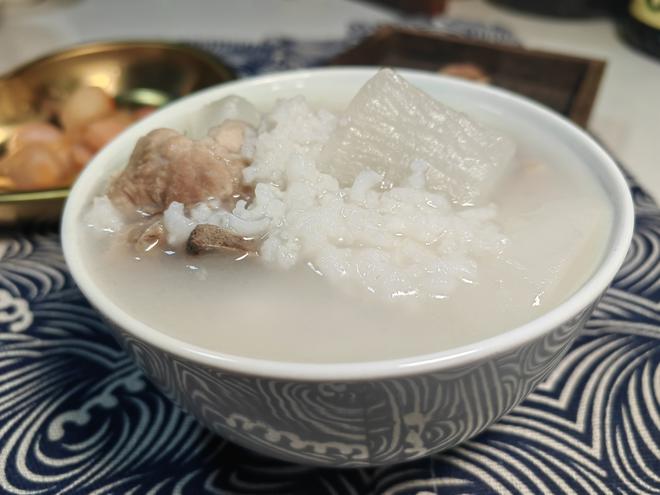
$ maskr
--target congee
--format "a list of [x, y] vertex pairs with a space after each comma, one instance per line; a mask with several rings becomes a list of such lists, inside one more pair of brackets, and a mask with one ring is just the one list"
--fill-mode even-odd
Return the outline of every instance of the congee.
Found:
[[302, 96], [276, 101], [271, 108], [258, 108], [236, 95], [207, 106], [186, 133], [159, 128], [139, 139], [125, 168], [109, 179], [104, 194], [95, 198], [85, 217], [85, 263], [99, 285], [118, 307], [156, 329], [188, 343], [227, 354], [272, 360], [319, 363], [380, 360], [426, 354], [472, 343], [534, 319], [562, 302], [583, 284], [602, 256], [612, 215], [603, 191], [566, 147], [547, 143], [540, 132], [466, 115], [430, 97], [391, 70], [383, 69], [363, 86], [343, 111], [331, 111], [310, 103]]

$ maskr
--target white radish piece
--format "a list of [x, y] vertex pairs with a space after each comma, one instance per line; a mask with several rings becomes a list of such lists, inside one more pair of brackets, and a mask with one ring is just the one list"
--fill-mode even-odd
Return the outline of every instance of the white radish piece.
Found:
[[430, 165], [426, 173], [427, 184], [432, 189], [446, 192], [455, 203], [468, 204], [483, 202], [498, 183], [512, 168], [515, 149], [513, 141], [497, 132], [483, 127], [463, 114], [444, 105], [406, 81], [390, 69], [383, 69], [363, 86], [350, 103], [323, 149], [319, 161], [319, 169], [335, 176], [344, 187], [350, 185], [360, 173], [367, 168], [384, 175], [385, 180], [399, 186], [408, 176], [412, 162], [424, 161]]

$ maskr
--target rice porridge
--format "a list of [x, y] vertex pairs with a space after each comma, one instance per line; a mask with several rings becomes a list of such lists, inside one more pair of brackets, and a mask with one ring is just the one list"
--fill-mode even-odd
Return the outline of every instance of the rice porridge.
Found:
[[542, 136], [503, 126], [493, 129], [428, 97], [391, 71], [383, 70], [362, 88], [344, 111], [332, 112], [312, 105], [301, 96], [280, 101], [264, 113], [235, 96], [212, 105], [210, 123], [185, 134], [158, 128], [139, 141], [126, 168], [109, 182], [105, 195], [96, 197], [86, 217], [85, 262], [98, 284], [119, 307], [149, 325], [180, 340], [226, 354], [294, 362], [358, 362], [426, 354], [478, 341], [534, 319], [563, 301], [582, 285], [601, 259], [612, 215], [602, 190], [566, 149], [549, 149]]

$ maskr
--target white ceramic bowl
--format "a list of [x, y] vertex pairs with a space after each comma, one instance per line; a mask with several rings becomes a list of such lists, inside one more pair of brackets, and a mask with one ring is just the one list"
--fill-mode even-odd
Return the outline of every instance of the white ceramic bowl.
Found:
[[562, 304], [529, 323], [468, 346], [412, 358], [364, 363], [330, 364], [302, 364], [265, 361], [221, 354], [182, 342], [144, 324], [114, 304], [97, 285], [82, 261], [80, 237], [83, 227], [81, 216], [110, 173], [124, 165], [138, 137], [157, 127], [189, 128], [196, 112], [206, 104], [231, 94], [239, 94], [261, 107], [269, 108], [276, 98], [304, 94], [314, 102], [345, 104], [363, 83], [375, 73], [375, 68], [332, 68], [281, 73], [224, 84], [180, 100], [134, 126], [109, 145], [90, 163], [72, 189], [63, 217], [62, 234], [65, 257], [72, 274], [84, 294], [112, 325], [121, 344], [156, 385], [208, 428], [237, 443], [270, 455], [298, 462], [332, 466], [362, 466], [406, 461], [455, 445], [475, 435], [519, 403], [557, 363], [622, 264], [632, 236], [633, 206], [624, 178], [610, 157], [583, 131], [560, 116], [528, 100], [500, 90], [418, 71], [400, 71], [408, 80], [434, 96], [494, 123], [498, 121], [543, 134], [548, 146], [565, 146], [588, 168], [592, 176], [606, 192], [614, 212], [606, 254], [588, 280]]

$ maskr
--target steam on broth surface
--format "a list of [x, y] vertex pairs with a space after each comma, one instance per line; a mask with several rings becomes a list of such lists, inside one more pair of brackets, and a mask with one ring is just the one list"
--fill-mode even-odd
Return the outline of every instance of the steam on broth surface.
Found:
[[[503, 126], [516, 142], [441, 105], [393, 74], [384, 70], [364, 87], [341, 115], [311, 108], [302, 97], [284, 101], [262, 117], [245, 101], [233, 98], [212, 107], [216, 124], [226, 123], [198, 141], [170, 134], [165, 147], [142, 141], [123, 175], [130, 187], [117, 192], [122, 178], [116, 179], [87, 217], [86, 264], [101, 288], [118, 307], [149, 325], [180, 340], [223, 353], [273, 360], [304, 362], [368, 361], [425, 354], [471, 343], [532, 320], [563, 301], [584, 282], [601, 258], [612, 213], [599, 187], [567, 149], [547, 145], [535, 131]], [[223, 182], [211, 200], [187, 189], [202, 175], [205, 185]], [[217, 229], [195, 252], [211, 250], [208, 254], [188, 255], [194, 233]], [[135, 186], [145, 174], [156, 174], [163, 191]], [[192, 155], [194, 174], [176, 162]], [[221, 174], [214, 167], [214, 160], [221, 160]], [[184, 188], [172, 197], [172, 185]]]

